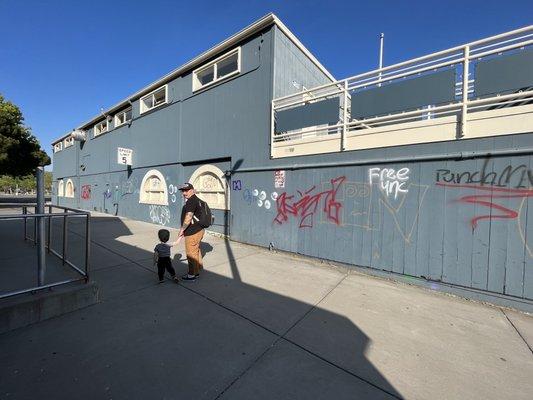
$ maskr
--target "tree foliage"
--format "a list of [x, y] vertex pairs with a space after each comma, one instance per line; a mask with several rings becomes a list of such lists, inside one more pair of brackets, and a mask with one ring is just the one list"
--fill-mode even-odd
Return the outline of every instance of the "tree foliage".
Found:
[[[36, 189], [36, 177], [33, 175], [29, 175], [25, 176], [15, 177], [7, 175], [0, 175], [0, 193], [6, 193], [13, 194], [19, 191], [23, 193], [30, 192], [34, 192]], [[44, 181], [45, 188], [45, 192], [51, 192], [52, 186], [52, 172], [45, 172]]]
[[38, 141], [31, 132], [30, 128], [23, 125], [24, 119], [22, 113], [18, 107], [12, 103], [6, 100], [0, 94], [0, 175], [9, 175], [17, 177], [25, 176], [34, 173], [36, 167], [50, 164], [50, 159], [46, 153], [42, 150]]

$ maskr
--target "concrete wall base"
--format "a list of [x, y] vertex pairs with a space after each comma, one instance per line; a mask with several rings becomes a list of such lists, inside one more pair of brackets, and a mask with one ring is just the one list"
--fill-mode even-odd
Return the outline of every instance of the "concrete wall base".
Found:
[[0, 334], [6, 332], [42, 321], [92, 305], [98, 302], [99, 294], [98, 286], [93, 282], [86, 284], [81, 284], [51, 291], [42, 291], [32, 294], [18, 296], [0, 301]]

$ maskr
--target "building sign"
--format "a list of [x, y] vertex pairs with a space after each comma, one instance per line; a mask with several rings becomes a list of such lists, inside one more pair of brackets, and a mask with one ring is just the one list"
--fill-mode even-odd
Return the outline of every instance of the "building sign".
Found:
[[128, 165], [132, 166], [132, 155], [133, 151], [132, 149], [122, 148], [118, 147], [117, 152], [117, 160], [118, 164]]
[[285, 186], [285, 170], [276, 170], [274, 174], [274, 180], [275, 188], [284, 188]]

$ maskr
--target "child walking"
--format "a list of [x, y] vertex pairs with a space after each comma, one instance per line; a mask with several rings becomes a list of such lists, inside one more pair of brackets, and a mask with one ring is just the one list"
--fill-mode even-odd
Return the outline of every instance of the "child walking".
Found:
[[167, 243], [170, 238], [170, 233], [167, 229], [162, 229], [158, 231], [158, 237], [160, 241], [154, 248], [154, 264], [158, 263], [157, 264], [158, 270], [159, 284], [164, 282], [164, 277], [165, 269], [168, 271], [174, 281], [178, 282], [179, 280], [172, 265], [170, 255], [170, 251], [171, 247], [176, 245], [180, 242], [180, 238], [174, 242], [170, 244]]

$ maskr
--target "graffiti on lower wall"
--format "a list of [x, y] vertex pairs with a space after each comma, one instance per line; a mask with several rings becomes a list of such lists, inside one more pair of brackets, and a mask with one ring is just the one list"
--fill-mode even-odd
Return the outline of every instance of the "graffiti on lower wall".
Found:
[[177, 186], [172, 184], [169, 184], [168, 187], [168, 191], [169, 197], [171, 202], [174, 203], [177, 201], [177, 194], [179, 190]]
[[[481, 221], [515, 220], [519, 235], [530, 257], [533, 257], [533, 246], [529, 245], [526, 235], [525, 224], [523, 220], [528, 199], [533, 197], [533, 175], [531, 170], [524, 164], [516, 166], [508, 165], [496, 171], [489, 170], [488, 165], [489, 159], [485, 159], [483, 165], [479, 170], [457, 171], [452, 171], [448, 169], [436, 169], [436, 186], [453, 190], [461, 191], [461, 195], [450, 203], [454, 208], [457, 204], [474, 206], [474, 212], [468, 222], [472, 232], [476, 229]], [[464, 191], [468, 193], [463, 195]]]
[[149, 214], [150, 220], [154, 223], [161, 225], [167, 225], [170, 221], [170, 211], [168, 207], [167, 206], [155, 205], [150, 205], [149, 208]]
[[133, 177], [121, 183], [120, 190], [121, 194], [121, 198], [122, 197], [135, 193], [136, 190], [138, 190], [139, 184], [137, 178]]
[[272, 206], [272, 202], [276, 200], [278, 196], [277, 192], [270, 192], [270, 198], [268, 198], [268, 194], [265, 190], [254, 188], [256, 189], [251, 189], [245, 188], [242, 192], [243, 199], [247, 205], [251, 206], [253, 204], [260, 208], [265, 208], [266, 210], [270, 210]]
[[323, 191], [316, 191], [316, 186], [313, 186], [304, 191], [297, 191], [297, 195], [295, 194], [290, 195], [285, 192], [280, 194], [276, 201], [277, 214], [273, 221], [280, 225], [288, 221], [290, 217], [295, 217], [299, 222], [299, 228], [311, 228], [314, 226], [315, 216], [320, 205], [320, 211], [325, 215], [327, 220], [339, 225], [340, 223], [339, 215], [342, 205], [336, 198], [339, 188], [346, 179], [345, 175], [330, 180], [330, 188]]
[[394, 194], [394, 198], [397, 199], [399, 193], [407, 193], [408, 191], [407, 185], [409, 178], [409, 168], [402, 168], [398, 170], [391, 168], [370, 168], [368, 172], [370, 186], [375, 182], [379, 183], [379, 188], [388, 196]]
[[81, 196], [80, 194], [81, 199], [85, 200], [89, 200], [91, 197], [91, 185], [82, 185], [81, 190]]

